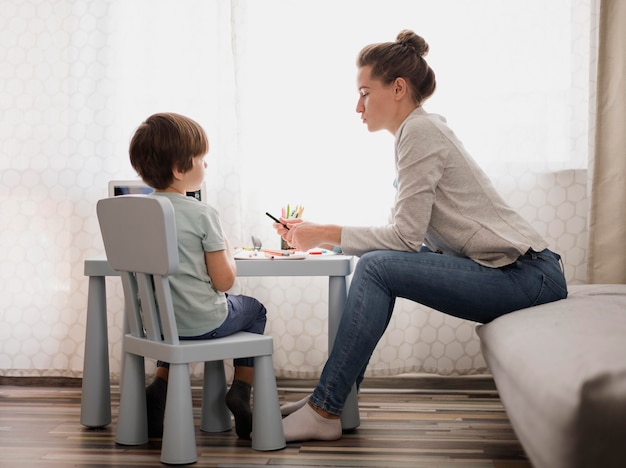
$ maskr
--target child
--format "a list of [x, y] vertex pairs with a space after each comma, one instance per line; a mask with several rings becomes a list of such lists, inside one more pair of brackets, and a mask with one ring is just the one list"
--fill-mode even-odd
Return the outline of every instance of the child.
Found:
[[[266, 322], [266, 308], [252, 297], [231, 295], [224, 292], [232, 288], [236, 275], [236, 266], [228, 240], [223, 231], [217, 211], [212, 207], [191, 197], [185, 196], [187, 192], [199, 190], [207, 165], [204, 159], [209, 149], [208, 138], [201, 126], [189, 118], [173, 113], [159, 113], [151, 116], [138, 127], [131, 141], [129, 151], [131, 164], [145, 183], [156, 190], [149, 196], [169, 198], [174, 208], [179, 249], [179, 273], [169, 278], [178, 329], [181, 339], [212, 339], [230, 335], [239, 331], [263, 334]], [[249, 440], [252, 427], [250, 396], [254, 373], [253, 358], [234, 359], [234, 379], [226, 398], [226, 404], [234, 416], [237, 436]], [[162, 437], [163, 422], [169, 367], [167, 363], [158, 362], [154, 381], [146, 388], [149, 437]]]

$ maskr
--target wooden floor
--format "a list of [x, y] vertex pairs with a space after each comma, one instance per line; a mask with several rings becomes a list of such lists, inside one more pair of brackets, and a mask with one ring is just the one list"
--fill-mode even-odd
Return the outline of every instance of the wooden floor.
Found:
[[[385, 467], [476, 467], [527, 468], [531, 467], [511, 427], [491, 379], [418, 379], [371, 380], [366, 382], [359, 398], [361, 426], [338, 441], [324, 442], [289, 443], [285, 449], [273, 452], [258, 452], [251, 449], [249, 441], [239, 441], [233, 431], [210, 435], [197, 430], [198, 467], [308, 466]], [[79, 386], [40, 386], [7, 384], [7, 378], [0, 380], [0, 467], [50, 467], [159, 466], [160, 440], [151, 440], [148, 444], [132, 447], [116, 445], [114, 439], [119, 391], [115, 386], [112, 390], [113, 424], [101, 430], [90, 430], [79, 424], [81, 391]], [[307, 383], [291, 381], [279, 381], [280, 402], [299, 400], [311, 390]], [[199, 418], [200, 388], [193, 388], [196, 418]]]

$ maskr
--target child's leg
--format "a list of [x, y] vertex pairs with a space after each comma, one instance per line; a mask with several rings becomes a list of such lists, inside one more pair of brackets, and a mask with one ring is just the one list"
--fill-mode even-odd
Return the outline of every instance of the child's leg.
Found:
[[[192, 337], [181, 337], [181, 339], [188, 340], [214, 339], [231, 335], [240, 331], [245, 331], [258, 334], [264, 334], [266, 319], [266, 308], [257, 300], [248, 296], [227, 294], [228, 314], [221, 326], [203, 335]], [[249, 439], [252, 428], [252, 413], [250, 403], [250, 399], [254, 376], [254, 358], [235, 359], [234, 366], [235, 371], [233, 382], [226, 396], [226, 404], [235, 417], [236, 431], [239, 437]]]
[[[228, 316], [221, 326], [207, 334], [195, 337], [180, 337], [185, 340], [213, 339], [231, 335], [239, 331], [247, 331], [252, 333], [263, 334], [266, 322], [266, 309], [259, 301], [251, 297], [227, 295], [228, 309]], [[254, 375], [253, 358], [245, 358], [236, 360], [233, 383], [226, 397], [226, 404], [235, 417], [236, 430], [239, 437], [249, 439], [252, 428], [252, 413], [250, 405], [251, 388], [253, 384]], [[162, 437], [169, 368], [167, 363], [158, 362], [155, 374], [155, 379], [146, 389], [149, 437]]]
[[254, 367], [245, 365], [236, 365], [234, 368], [234, 376], [233, 381], [240, 381], [247, 384], [251, 386], [253, 385], [254, 377]]
[[[240, 438], [249, 439], [252, 431], [252, 412], [250, 404], [250, 397], [254, 379], [254, 360], [251, 358], [235, 359], [233, 383], [226, 397], [226, 403], [229, 409], [234, 414], [236, 432]], [[238, 296], [228, 295], [229, 315], [226, 321], [219, 330], [223, 333], [227, 332], [234, 333], [238, 331], [247, 331], [252, 333], [263, 334], [266, 322], [266, 309], [260, 302], [251, 297], [239, 295]]]
[[155, 380], [157, 379], [161, 379], [165, 381], [166, 382], [168, 381], [169, 373], [169, 367], [164, 365], [162, 366], [157, 365], [155, 372]]
[[235, 362], [233, 382], [226, 396], [226, 405], [233, 414], [235, 419], [235, 428], [238, 436], [243, 439], [250, 439], [250, 435], [252, 431], [252, 412], [250, 404], [251, 391], [254, 378], [254, 367], [246, 365], [238, 365]]
[[[191, 339], [213, 339], [228, 336], [240, 331], [245, 331], [258, 334], [264, 334], [266, 319], [266, 309], [259, 301], [249, 296], [237, 295], [227, 295], [228, 315], [220, 327], [202, 336]], [[235, 359], [234, 366], [234, 376], [232, 385], [226, 396], [226, 404], [235, 417], [235, 426], [237, 434], [241, 438], [249, 439], [252, 428], [252, 412], [250, 402], [251, 391], [254, 379], [254, 358]]]
[[167, 384], [169, 373], [169, 367], [167, 363], [158, 361], [153, 382], [146, 387], [146, 398], [148, 425], [148, 433], [149, 437], [162, 437], [163, 431], [163, 424], [167, 392]]

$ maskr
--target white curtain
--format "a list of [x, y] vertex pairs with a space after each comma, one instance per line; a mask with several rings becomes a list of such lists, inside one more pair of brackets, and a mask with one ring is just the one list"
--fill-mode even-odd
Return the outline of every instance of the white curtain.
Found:
[[[84, 258], [104, 253], [95, 215], [95, 201], [106, 196], [108, 180], [135, 178], [126, 156], [129, 139], [137, 125], [153, 112], [172, 111], [188, 115], [204, 125], [211, 140], [207, 175], [208, 201], [219, 209], [233, 245], [249, 245], [253, 233], [267, 246], [279, 246], [265, 211], [277, 213], [285, 203], [304, 205], [306, 219], [346, 224], [376, 224], [385, 222], [393, 193], [393, 139], [389, 134], [368, 134], [356, 114], [355, 57], [365, 43], [393, 40], [400, 29], [409, 28], [424, 36], [432, 48], [428, 59], [438, 77], [438, 89], [426, 109], [444, 115], [505, 196], [563, 254], [569, 282], [585, 281], [588, 201], [585, 165], [589, 154], [590, 42], [595, 26], [592, 0], [524, 1], [475, 0], [403, 1], [171, 0], [31, 0], [0, 0], [0, 248], [0, 376], [81, 376], [87, 284], [83, 271]], [[472, 325], [409, 302], [399, 301], [392, 321], [371, 362], [369, 376], [418, 371], [445, 374], [471, 374], [487, 372]], [[317, 378], [326, 357], [326, 282], [312, 277], [240, 279], [234, 291], [257, 296], [270, 311], [267, 332], [275, 337], [275, 364], [278, 376]], [[109, 279], [108, 285], [112, 377], [119, 375], [122, 292], [117, 280]]]

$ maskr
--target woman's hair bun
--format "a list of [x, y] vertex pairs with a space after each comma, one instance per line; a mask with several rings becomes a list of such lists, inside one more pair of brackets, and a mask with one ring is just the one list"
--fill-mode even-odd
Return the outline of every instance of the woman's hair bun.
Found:
[[420, 36], [410, 30], [403, 30], [397, 35], [396, 42], [404, 46], [409, 47], [415, 50], [416, 54], [421, 57], [426, 56], [429, 50], [429, 47], [426, 41]]

